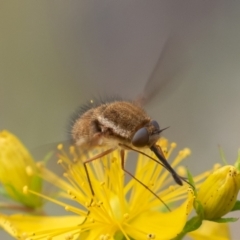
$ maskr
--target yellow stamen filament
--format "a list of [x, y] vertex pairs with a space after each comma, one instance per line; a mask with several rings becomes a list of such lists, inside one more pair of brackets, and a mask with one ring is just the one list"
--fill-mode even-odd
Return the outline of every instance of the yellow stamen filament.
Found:
[[[70, 146], [68, 154], [65, 152], [62, 145], [58, 145], [60, 152], [58, 163], [65, 169], [64, 180], [47, 169], [42, 165], [38, 165], [39, 175], [62, 190], [58, 195], [86, 207], [86, 211], [82, 209], [52, 198], [27, 187], [24, 188], [24, 193], [34, 194], [63, 207], [65, 211], [74, 213], [81, 216], [81, 221], [73, 224], [73, 226], [64, 228], [57, 227], [50, 230], [41, 230], [26, 236], [30, 237], [34, 240], [41, 239], [54, 239], [55, 236], [63, 235], [62, 239], [69, 240], [87, 234], [95, 231], [93, 239], [107, 240], [114, 239], [115, 234], [118, 232], [123, 235], [126, 240], [132, 239], [135, 234], [143, 239], [156, 239], [159, 234], [159, 230], [155, 232], [151, 228], [152, 224], [147, 224], [151, 227], [146, 229], [141, 225], [136, 224], [142, 214], [156, 211], [160, 213], [162, 209], [167, 215], [166, 208], [156, 196], [134, 179], [131, 179], [126, 185], [125, 174], [123, 170], [122, 172], [118, 150], [95, 161], [86, 164], [91, 186], [91, 188], [83, 164], [83, 162], [97, 153], [89, 152], [88, 156], [78, 154], [78, 149]], [[159, 164], [144, 156], [140, 155], [137, 162], [136, 170], [132, 174], [164, 201], [168, 205], [178, 200], [186, 199], [187, 185], [180, 187], [174, 183], [171, 175]], [[168, 159], [176, 146], [175, 142], [170, 145], [167, 140], [163, 140], [159, 143]], [[178, 153], [178, 155], [173, 162], [176, 166], [181, 160], [190, 154], [190, 150], [186, 149]], [[192, 206], [189, 202], [189, 206], [184, 207], [184, 218], [189, 212]], [[152, 152], [146, 150], [146, 153], [155, 158]], [[184, 168], [179, 167], [179, 171], [183, 174]], [[31, 168], [26, 170], [31, 174]], [[164, 214], [159, 217], [164, 217]]]

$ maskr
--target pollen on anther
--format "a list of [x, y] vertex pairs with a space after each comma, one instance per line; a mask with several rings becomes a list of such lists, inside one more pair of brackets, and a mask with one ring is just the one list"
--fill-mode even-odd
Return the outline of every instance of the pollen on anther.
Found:
[[214, 163], [213, 169], [214, 171], [220, 168], [221, 166], [221, 164], [217, 163], [215, 165]]
[[24, 186], [23, 188], [23, 192], [24, 194], [28, 194], [28, 186]]
[[68, 211], [70, 210], [69, 206], [65, 206], [64, 208], [67, 212]]
[[62, 150], [63, 148], [63, 144], [58, 144], [57, 148], [58, 150]]
[[185, 148], [183, 151], [183, 152], [185, 156], [189, 156], [191, 154], [191, 150], [189, 148]]
[[103, 234], [99, 236], [99, 240], [108, 240], [112, 237], [108, 234], [103, 235], [105, 234]]
[[105, 239], [105, 240], [109, 240], [110, 239], [110, 235], [108, 234], [106, 234]]
[[59, 159], [57, 162], [57, 164], [61, 164], [63, 162], [62, 159]]
[[129, 217], [129, 213], [126, 213], [123, 215], [124, 219], [128, 219]]
[[177, 144], [174, 142], [172, 142], [170, 146], [172, 147], [170, 148], [176, 148]]
[[67, 178], [69, 176], [66, 172], [62, 174], [64, 175], [63, 176]]
[[[30, 236], [25, 232], [24, 231], [21, 235], [21, 239], [28, 239], [26, 238]], [[32, 236], [34, 236], [33, 233]]]
[[163, 150], [164, 154], [167, 154], [168, 152], [167, 148], [163, 147], [162, 148], [162, 152]]
[[74, 146], [70, 146], [69, 148], [69, 152], [72, 154], [75, 153], [75, 147]]
[[182, 150], [181, 151], [180, 149], [179, 154], [181, 157], [184, 153], [184, 151]]
[[67, 191], [68, 195], [70, 195], [71, 199], [76, 199], [77, 198], [75, 194], [74, 196], [74, 193], [70, 190]]
[[44, 167], [44, 163], [42, 162], [37, 162], [36, 164], [37, 168], [42, 169]]
[[26, 170], [27, 175], [32, 176], [33, 175], [33, 171], [32, 167], [28, 166], [27, 165]]
[[186, 176], [187, 172], [186, 173], [186, 168], [182, 166], [179, 166], [177, 169], [177, 173], [181, 176]]

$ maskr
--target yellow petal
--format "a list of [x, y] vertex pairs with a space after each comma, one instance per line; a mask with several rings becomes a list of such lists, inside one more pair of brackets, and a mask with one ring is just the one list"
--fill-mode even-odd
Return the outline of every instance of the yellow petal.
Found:
[[[75, 216], [60, 216], [56, 217], [38, 216], [30, 216], [17, 214], [12, 216], [0, 215], [0, 226], [12, 236], [20, 240], [41, 239], [51, 239], [50, 237], [55, 240], [59, 240], [66, 239], [77, 239], [79, 236], [80, 229], [79, 225], [84, 221], [85, 217]], [[74, 233], [78, 233], [75, 236]], [[73, 238], [70, 238], [71, 234]], [[37, 233], [36, 235], [35, 230]]]
[[[154, 211], [147, 211], [134, 219], [129, 223], [129, 226], [126, 226], [125, 231], [134, 239], [151, 239], [162, 240], [171, 239], [177, 236], [182, 230], [187, 220], [188, 216], [192, 209], [194, 197], [192, 190], [189, 190], [188, 198], [181, 206], [176, 209], [172, 211], [167, 213], [163, 213]], [[150, 237], [152, 234], [153, 238]]]
[[230, 232], [228, 224], [224, 223], [219, 223], [208, 221], [203, 221], [203, 223], [200, 228], [195, 231], [189, 233], [188, 236], [189, 236], [194, 240], [229, 240], [231, 239], [230, 234]]
[[[139, 182], [133, 179], [125, 186], [125, 175], [121, 167], [118, 150], [114, 152], [110, 155], [102, 157], [99, 161], [90, 162], [87, 166], [88, 174], [94, 194], [93, 197], [91, 190], [83, 163], [83, 155], [77, 156], [71, 147], [70, 155], [74, 158], [73, 162], [63, 150], [58, 162], [66, 169], [64, 176], [65, 180], [52, 173], [43, 166], [39, 166], [39, 171], [42, 174], [43, 178], [56, 185], [64, 192], [66, 197], [75, 201], [77, 205], [70, 202], [66, 203], [44, 195], [29, 188], [27, 193], [40, 196], [64, 207], [66, 211], [80, 215], [73, 219], [61, 217], [35, 217], [19, 216], [2, 217], [2, 224], [3, 228], [12, 234], [15, 238], [28, 240], [43, 239], [47, 240], [54, 239], [73, 239], [81, 233], [80, 239], [85, 240], [113, 240], [115, 235], [124, 236], [126, 240], [134, 239], [138, 240], [159, 239], [170, 239], [175, 237], [182, 231], [192, 207], [194, 198], [193, 191], [185, 186], [167, 187], [173, 179], [165, 174], [161, 179], [162, 171], [161, 166], [155, 162], [151, 161], [147, 158], [136, 162], [141, 165], [137, 169], [135, 175]], [[179, 204], [179, 201], [185, 201], [180, 206], [175, 209], [173, 203]], [[172, 210], [171, 212], [167, 211], [166, 206], [169, 206]], [[150, 188], [148, 189], [142, 186], [141, 182]], [[165, 201], [165, 207], [160, 200]], [[169, 151], [165, 148], [167, 154], [169, 155]], [[181, 153], [178, 159], [182, 159]], [[84, 207], [79, 209], [78, 205]], [[149, 190], [154, 191], [155, 195]], [[60, 219], [64, 219], [62, 223]]]
[[28, 185], [32, 189], [40, 193], [42, 186], [42, 181], [36, 174], [36, 168], [35, 163], [32, 157], [28, 151], [18, 139], [12, 134], [7, 131], [1, 131], [0, 134], [0, 181], [3, 185], [8, 195], [13, 199], [28, 207], [39, 207], [42, 203], [42, 199], [36, 196], [24, 195], [22, 190], [25, 185]]

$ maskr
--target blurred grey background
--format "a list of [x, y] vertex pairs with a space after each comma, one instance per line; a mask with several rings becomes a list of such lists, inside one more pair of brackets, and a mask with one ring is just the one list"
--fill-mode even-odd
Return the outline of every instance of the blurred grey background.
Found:
[[[171, 127], [163, 133], [170, 141], [177, 141], [179, 149], [189, 147], [192, 151], [192, 155], [185, 164], [195, 173], [209, 169], [213, 163], [221, 161], [218, 148], [219, 143], [224, 150], [228, 161], [232, 163], [236, 160], [238, 148], [240, 147], [240, 113], [239, 109], [240, 97], [240, 1], [192, 1], [188, 0], [144, 1], [109, 1], [105, 0], [75, 1], [29, 1], [1, 1], [0, 16], [0, 129], [7, 129], [15, 134], [31, 149], [54, 142], [65, 140], [67, 136], [67, 128], [71, 114], [82, 104], [94, 97], [112, 95], [116, 95], [134, 99], [145, 90], [152, 97], [145, 107], [150, 116], [159, 121], [161, 127]], [[148, 80], [162, 51], [163, 58], [152, 82]], [[237, 223], [231, 224], [233, 239], [237, 239]]]

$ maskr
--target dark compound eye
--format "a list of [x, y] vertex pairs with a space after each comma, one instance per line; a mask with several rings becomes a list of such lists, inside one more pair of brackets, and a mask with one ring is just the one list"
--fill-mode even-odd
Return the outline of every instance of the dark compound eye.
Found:
[[156, 130], [159, 130], [160, 128], [158, 123], [156, 122], [158, 121], [153, 120], [149, 123], [154, 126]]
[[143, 128], [140, 128], [134, 135], [132, 139], [132, 144], [136, 147], [142, 147], [146, 146], [149, 142], [149, 135], [147, 130], [144, 126]]

